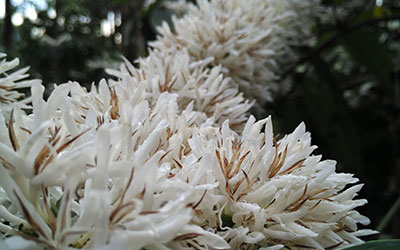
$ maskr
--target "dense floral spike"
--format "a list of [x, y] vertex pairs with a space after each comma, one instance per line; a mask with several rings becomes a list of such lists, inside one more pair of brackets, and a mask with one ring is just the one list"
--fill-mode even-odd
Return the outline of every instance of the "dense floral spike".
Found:
[[[213, 153], [211, 166], [212, 174], [218, 184], [218, 188], [212, 191], [214, 195], [223, 196], [214, 206], [220, 207], [218, 213], [214, 213], [218, 218], [213, 220], [217, 226], [215, 232], [225, 238], [229, 243], [232, 249], [255, 249], [280, 245], [289, 249], [296, 248], [307, 248], [324, 249], [336, 246], [341, 247], [362, 242], [356, 237], [375, 233], [371, 230], [357, 230], [357, 223], [368, 224], [369, 220], [353, 209], [366, 204], [367, 200], [352, 200], [363, 185], [356, 185], [346, 189], [346, 185], [355, 183], [359, 180], [348, 174], [335, 173], [335, 161], [321, 161], [321, 156], [310, 155], [316, 147], [311, 145], [311, 139], [310, 134], [306, 132], [304, 124], [300, 124], [294, 132], [277, 141], [272, 132], [272, 123], [270, 118], [256, 122], [252, 116], [247, 123], [241, 136], [232, 131], [226, 122], [221, 129], [192, 137], [189, 142], [193, 149], [193, 153], [198, 157]], [[200, 206], [198, 214], [205, 221], [210, 220], [203, 216], [210, 214], [209, 208]], [[202, 200], [205, 204], [210, 203], [207, 196]], [[265, 125], [265, 133], [259, 132]]]
[[[167, 249], [225, 249], [273, 247], [313, 247], [319, 249], [359, 243], [358, 236], [372, 233], [367, 230], [357, 230], [357, 223], [367, 224], [369, 220], [353, 210], [367, 201], [353, 199], [360, 185], [345, 189], [346, 185], [358, 181], [350, 175], [335, 173], [334, 161], [320, 161], [322, 157], [310, 155], [315, 148], [310, 144], [310, 136], [302, 124], [291, 134], [278, 141], [273, 136], [271, 118], [256, 122], [251, 116], [241, 133], [231, 130], [228, 119], [220, 126], [206, 116], [203, 111], [194, 111], [194, 104], [188, 105], [182, 92], [159, 91], [164, 85], [150, 85], [166, 77], [162, 67], [157, 67], [158, 57], [154, 64], [146, 63], [141, 71], [130, 66], [131, 74], [119, 76], [120, 81], [114, 81], [109, 88], [104, 80], [89, 92], [73, 82], [56, 86], [46, 102], [41, 97], [45, 88], [37, 83], [32, 86], [33, 114], [27, 115], [20, 108], [15, 108], [9, 120], [1, 116], [0, 151], [1, 167], [1, 231], [6, 234], [19, 234], [31, 242], [50, 249], [64, 247], [103, 249], [139, 249], [143, 247]], [[13, 237], [5, 242], [12, 244], [23, 239]], [[265, 125], [265, 133], [260, 132]]]
[[[192, 61], [203, 60], [210, 57], [209, 66], [221, 65], [223, 72], [233, 80], [248, 97], [256, 97], [260, 103], [271, 100], [271, 92], [278, 91], [281, 87], [277, 81], [280, 75], [296, 57], [293, 48], [305, 44], [310, 36], [310, 29], [318, 13], [320, 6], [318, 0], [251, 0], [247, 1], [239, 0], [197, 0], [198, 5], [186, 4], [187, 14], [180, 18], [173, 18], [173, 30], [165, 23], [158, 30], [161, 36], [150, 45], [162, 51], [187, 49]], [[185, 10], [183, 1], [179, 1], [173, 7], [179, 11]]]
[[[123, 98], [118, 99], [119, 106], [117, 118], [113, 117], [112, 104], [103, 109], [101, 104], [110, 102], [112, 91], [102, 84], [99, 91], [94, 90], [88, 93], [72, 82], [56, 87], [46, 102], [41, 98], [44, 88], [36, 84], [32, 86], [33, 100], [33, 115], [27, 116], [20, 109], [16, 109], [7, 129], [3, 118], [2, 131], [13, 131], [13, 135], [4, 133], [0, 144], [1, 174], [1, 185], [4, 190], [1, 194], [2, 232], [8, 234], [19, 233], [25, 238], [41, 244], [44, 247], [57, 249], [63, 246], [81, 247], [97, 249], [107, 244], [112, 248], [116, 245], [125, 249], [140, 249], [145, 246], [158, 248], [163, 246], [184, 244], [195, 238], [206, 246], [221, 249], [229, 246], [220, 236], [213, 234], [190, 222], [192, 218], [192, 204], [197, 203], [207, 186], [189, 186], [184, 180], [171, 185], [168, 177], [174, 165], [172, 159], [180, 159], [181, 150], [175, 148], [177, 143], [184, 145], [182, 141], [187, 139], [183, 132], [189, 130], [190, 110], [177, 117], [178, 108], [175, 94], [163, 93], [152, 106], [145, 100], [133, 103]], [[79, 102], [81, 109], [77, 108]]]
[[132, 64], [126, 60], [119, 70], [106, 70], [111, 75], [118, 79], [109, 81], [115, 88], [118, 96], [134, 96], [139, 84], [143, 86], [147, 92], [144, 98], [148, 99], [150, 103], [154, 103], [162, 93], [166, 92], [178, 94], [178, 104], [181, 110], [185, 109], [189, 105], [193, 106], [193, 110], [198, 112], [199, 119], [196, 124], [201, 124], [206, 118], [212, 118], [216, 124], [221, 125], [224, 120], [230, 120], [230, 125], [236, 129], [242, 129], [247, 117], [246, 113], [252, 105], [249, 101], [244, 99], [243, 94], [238, 92], [237, 88], [232, 87], [231, 79], [223, 77], [220, 66], [209, 68], [207, 67], [209, 60], [190, 61], [190, 57], [186, 50], [177, 51], [165, 53], [156, 50], [150, 52], [150, 56], [138, 60], [141, 69], [134, 68]]
[[17, 91], [19, 89], [25, 88], [29, 88], [33, 83], [42, 82], [39, 80], [26, 80], [26, 78], [30, 76], [27, 73], [29, 66], [18, 70], [14, 70], [19, 64], [19, 60], [20, 59], [16, 58], [11, 61], [5, 60], [6, 54], [0, 52], [0, 112], [2, 112], [5, 117], [9, 117], [11, 109], [18, 104], [20, 107], [27, 108], [27, 104], [30, 102], [30, 98], [21, 100], [24, 96], [24, 94]]

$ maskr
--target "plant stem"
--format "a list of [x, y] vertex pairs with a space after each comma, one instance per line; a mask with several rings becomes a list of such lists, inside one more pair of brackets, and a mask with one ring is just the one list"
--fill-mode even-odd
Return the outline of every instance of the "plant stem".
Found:
[[392, 218], [400, 208], [400, 197], [399, 197], [386, 214], [382, 220], [379, 224], [377, 228], [377, 231], [382, 232], [391, 221]]

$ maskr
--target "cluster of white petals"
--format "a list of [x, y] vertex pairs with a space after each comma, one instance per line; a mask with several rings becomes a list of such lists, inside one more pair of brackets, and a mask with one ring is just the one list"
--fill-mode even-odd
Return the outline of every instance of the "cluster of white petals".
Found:
[[30, 102], [30, 98], [22, 99], [25, 95], [16, 90], [24, 88], [29, 88], [33, 83], [42, 81], [38, 80], [27, 80], [29, 67], [25, 67], [18, 70], [14, 70], [19, 64], [19, 60], [20, 59], [16, 58], [11, 61], [5, 60], [6, 54], [0, 52], [0, 112], [7, 117], [8, 117], [11, 110], [13, 106], [18, 105], [25, 108], [28, 106], [26, 104]]
[[[91, 92], [87, 92], [76, 83], [72, 82], [56, 86], [47, 101], [42, 99], [44, 87], [39, 84], [32, 85], [33, 113], [28, 115], [18, 108], [14, 109], [7, 128], [3, 116], [1, 124], [0, 158], [2, 163], [0, 182], [3, 189], [1, 199], [1, 231], [6, 234], [22, 233], [25, 238], [51, 249], [66, 247], [99, 249], [103, 247], [121, 249], [140, 249], [144, 246], [157, 249], [178, 246], [195, 236], [197, 241], [202, 241], [211, 248], [225, 248], [229, 246], [222, 238], [205, 230], [198, 225], [190, 223], [193, 216], [192, 204], [196, 203], [209, 185], [189, 185], [184, 180], [172, 184], [171, 173], [177, 166], [172, 159], [178, 162], [184, 153], [184, 141], [191, 135], [189, 126], [196, 115], [189, 107], [181, 113], [178, 107], [176, 94], [168, 93], [161, 94], [156, 102], [149, 103], [145, 98], [144, 88], [138, 87], [132, 98], [116, 97], [111, 89], [102, 80], [97, 91], [94, 87]], [[146, 85], [147, 81], [142, 81], [142, 86]]]
[[[75, 82], [56, 85], [48, 98], [43, 98], [44, 87], [39, 82], [33, 82], [31, 88], [32, 113], [28, 113], [20, 105], [13, 105], [9, 115], [0, 114], [0, 231], [5, 239], [0, 244], [3, 249], [138, 249], [258, 249], [335, 248], [361, 243], [360, 236], [371, 234], [373, 230], [358, 230], [357, 223], [368, 224], [369, 220], [354, 209], [367, 201], [354, 199], [362, 185], [351, 185], [359, 181], [350, 174], [336, 173], [334, 162], [312, 154], [316, 147], [311, 144], [311, 137], [302, 123], [290, 134], [278, 139], [274, 134], [270, 117], [259, 121], [245, 115], [253, 103], [245, 99], [232, 81], [238, 81], [226, 64], [214, 63], [217, 57], [204, 55], [195, 58], [190, 48], [161, 48], [150, 51], [150, 56], [139, 60], [140, 68], [135, 67], [126, 60], [118, 70], [107, 70], [112, 79], [102, 80], [88, 91]], [[308, 5], [308, 1], [264, 1], [222, 1], [199, 1], [200, 13], [204, 7], [225, 3], [229, 14], [238, 19], [237, 12], [246, 10], [256, 15], [261, 7], [270, 12], [275, 8], [282, 13], [286, 2]], [[240, 11], [236, 6], [247, 6]]]
[[151, 47], [164, 51], [170, 50], [174, 51], [184, 49], [188, 51], [191, 60], [195, 61], [209, 58], [208, 66], [216, 66], [221, 65], [224, 74], [232, 78], [234, 84], [240, 85], [240, 90], [244, 92], [247, 97], [255, 97], [260, 102], [271, 101], [273, 92], [281, 91], [282, 87], [278, 82], [280, 76], [297, 58], [294, 48], [306, 44], [310, 38], [310, 29], [320, 12], [319, 0], [252, 0], [248, 1], [238, 0], [197, 0], [198, 5], [194, 5], [181, 0], [170, 6], [179, 13], [186, 11], [185, 15], [181, 18], [173, 18], [173, 30], [165, 23], [158, 29], [160, 36], [157, 40], [151, 43]]
[[251, 108], [252, 104], [242, 96], [244, 95], [231, 85], [231, 79], [223, 76], [220, 66], [207, 68], [208, 60], [191, 61], [187, 51], [183, 50], [172, 53], [167, 52], [151, 51], [147, 58], [139, 59], [140, 69], [134, 68], [130, 62], [126, 60], [119, 70], [108, 69], [107, 72], [112, 76], [116, 77], [118, 81], [110, 80], [111, 86], [115, 87], [116, 95], [128, 98], [134, 94], [140, 85], [144, 92], [140, 94], [145, 95], [145, 99], [152, 103], [156, 102], [160, 95], [165, 92], [173, 93], [177, 94], [179, 108], [182, 110], [188, 105], [193, 106], [193, 109], [198, 112], [198, 124], [203, 123], [206, 119], [211, 118], [217, 124], [221, 125], [223, 121], [229, 120], [231, 126], [242, 130], [244, 122], [247, 120], [246, 112]]

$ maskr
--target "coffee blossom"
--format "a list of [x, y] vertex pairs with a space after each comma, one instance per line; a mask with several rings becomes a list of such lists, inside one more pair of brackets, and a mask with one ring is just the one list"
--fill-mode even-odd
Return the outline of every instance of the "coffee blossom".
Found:
[[[221, 65], [223, 73], [233, 79], [233, 84], [238, 84], [247, 97], [255, 97], [260, 102], [271, 101], [273, 92], [279, 91], [283, 87], [278, 82], [280, 75], [297, 57], [294, 48], [309, 42], [310, 36], [310, 30], [316, 18], [319, 14], [320, 5], [318, 0], [305, 1], [301, 0], [252, 0], [248, 1], [236, 0], [198, 0], [196, 6], [190, 3], [186, 4], [187, 13], [181, 18], [173, 18], [173, 30], [165, 22], [158, 30], [161, 36], [150, 45], [162, 51], [187, 50], [192, 61], [209, 59], [208, 65], [213, 66]], [[173, 4], [173, 9], [183, 10], [183, 0]]]
[[[301, 43], [312, 21], [317, 1], [287, 0], [281, 1], [199, 0], [197, 6], [187, 4], [187, 14], [181, 19], [174, 19], [175, 31], [166, 26], [160, 28], [161, 36], [153, 45], [148, 57], [137, 60], [139, 67], [135, 67], [125, 58], [119, 69], [108, 69], [110, 79], [103, 79], [88, 90], [75, 81], [55, 85], [49, 97], [43, 98], [44, 86], [37, 81], [23, 81], [27, 68], [7, 75], [0, 79], [2, 104], [0, 116], [0, 231], [3, 237], [0, 246], [9, 249], [130, 249], [299, 249], [303, 248], [330, 249], [353, 245], [363, 241], [359, 237], [376, 232], [358, 228], [358, 224], [367, 225], [369, 220], [354, 210], [368, 201], [355, 198], [362, 186], [352, 174], [337, 173], [334, 161], [315, 155], [310, 134], [302, 123], [290, 134], [279, 137], [274, 134], [271, 117], [258, 121], [247, 113], [253, 103], [244, 97], [242, 90], [249, 96], [266, 96], [278, 88], [277, 81], [280, 67], [292, 59], [292, 46]], [[21, 95], [13, 89], [31, 86], [31, 99], [19, 101]], [[1, 74], [16, 66], [18, 61], [7, 62], [3, 60], [0, 65]]]
[[13, 106], [18, 105], [21, 107], [28, 108], [27, 104], [30, 102], [30, 98], [22, 99], [25, 95], [17, 90], [27, 88], [28, 88], [34, 83], [42, 81], [38, 80], [27, 80], [29, 67], [25, 67], [17, 70], [15, 69], [20, 63], [18, 57], [10, 61], [5, 60], [6, 54], [0, 52], [0, 112], [7, 117], [8, 117], [11, 110]]

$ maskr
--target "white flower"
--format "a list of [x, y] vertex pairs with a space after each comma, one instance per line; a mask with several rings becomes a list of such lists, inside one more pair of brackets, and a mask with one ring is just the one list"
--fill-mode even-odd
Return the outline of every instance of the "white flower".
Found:
[[12, 72], [19, 64], [19, 60], [20, 59], [16, 58], [11, 61], [7, 61], [5, 58], [7, 54], [1, 53], [0, 54], [0, 110], [6, 118], [8, 118], [11, 110], [17, 103], [20, 107], [24, 108], [28, 108], [27, 104], [31, 101], [29, 98], [21, 100], [24, 94], [17, 91], [17, 89], [25, 88], [29, 88], [33, 83], [42, 82], [39, 80], [25, 80], [30, 75], [26, 74], [30, 67], [26, 67]]
[[165, 92], [178, 94], [177, 99], [180, 110], [184, 110], [189, 106], [198, 112], [197, 124], [203, 123], [205, 119], [212, 118], [216, 124], [222, 124], [223, 121], [229, 119], [231, 126], [237, 129], [241, 129], [246, 119], [246, 113], [252, 105], [249, 101], [244, 99], [243, 94], [239, 93], [237, 89], [232, 87], [231, 79], [224, 77], [219, 66], [210, 68], [206, 67], [210, 60], [207, 59], [194, 62], [189, 60], [190, 58], [186, 50], [164, 53], [157, 50], [151, 51], [148, 57], [138, 60], [140, 64], [140, 69], [134, 68], [132, 64], [125, 59], [125, 63], [121, 65], [120, 70], [107, 69], [107, 72], [118, 79], [109, 81], [115, 89], [118, 97], [130, 98], [140, 96], [152, 103], [156, 102], [160, 95]]
[[[246, 113], [252, 104], [235, 87], [236, 82], [243, 86], [252, 82], [261, 87], [261, 80], [274, 81], [282, 57], [291, 51], [292, 41], [297, 45], [304, 32], [295, 28], [308, 26], [308, 17], [297, 19], [302, 15], [308, 16], [310, 4], [318, 2], [297, 0], [241, 1], [199, 1], [199, 7], [191, 6], [187, 15], [181, 21], [175, 20], [176, 35], [166, 27], [161, 31], [164, 37], [154, 44], [155, 48], [147, 58], [139, 59], [140, 70], [126, 60], [119, 70], [107, 70], [115, 79], [102, 81], [88, 91], [74, 81], [56, 86], [47, 100], [43, 99], [44, 86], [37, 82], [25, 82], [24, 86], [32, 85], [32, 113], [26, 113], [21, 105], [15, 105], [18, 94], [10, 102], [9, 114], [0, 113], [0, 233], [11, 237], [0, 244], [51, 249], [247, 249], [313, 248], [319, 249], [341, 247], [362, 242], [358, 237], [375, 233], [371, 230], [358, 230], [357, 223], [368, 224], [369, 220], [354, 209], [367, 201], [354, 199], [362, 185], [346, 186], [359, 181], [350, 174], [335, 173], [335, 161], [321, 161], [322, 156], [314, 156], [310, 136], [302, 122], [293, 132], [279, 140], [274, 136], [270, 117], [257, 122], [254, 117], [246, 118]], [[10, 83], [19, 80], [18, 73], [5, 82]], [[7, 70], [16, 64], [4, 62], [3, 66]]]
[[164, 6], [169, 9], [173, 11], [175, 15], [179, 16], [180, 17], [187, 13], [189, 10], [193, 5], [191, 2], [187, 2], [186, 0], [177, 0], [175, 1], [167, 1], [163, 3]]
[[[195, 247], [202, 249], [223, 249], [247, 246], [251, 249], [274, 246], [297, 247], [306, 246], [321, 249], [334, 246], [342, 246], [362, 242], [358, 237], [373, 232], [357, 230], [357, 223], [368, 224], [368, 220], [353, 209], [364, 204], [366, 200], [352, 200], [362, 186], [358, 185], [346, 189], [346, 185], [357, 182], [351, 175], [335, 173], [334, 161], [320, 161], [322, 157], [310, 155], [315, 148], [311, 143], [303, 123], [291, 134], [275, 142], [270, 118], [256, 122], [251, 116], [241, 134], [230, 129], [228, 119], [220, 128], [210, 119], [199, 125], [190, 122], [196, 113], [190, 109], [180, 110], [178, 95], [166, 92], [158, 94], [157, 99], [145, 98], [149, 93], [139, 86], [144, 92], [133, 97], [121, 94], [117, 99], [103, 82], [97, 90], [86, 92], [73, 82], [57, 86], [46, 102], [41, 98], [44, 88], [38, 84], [32, 85], [33, 101], [33, 114], [27, 115], [19, 109], [14, 109], [7, 129], [4, 117], [1, 124], [0, 158], [2, 163], [0, 181], [2, 189], [0, 211], [3, 233], [12, 234], [18, 231], [26, 238], [49, 248], [72, 247], [76, 248], [109, 249], [117, 247], [123, 249], [157, 248], [162, 249], [189, 249]], [[265, 125], [265, 133], [260, 132]], [[117, 82], [111, 89], [117, 88]]]
[[[101, 84], [99, 93], [94, 89], [88, 93], [72, 82], [55, 87], [47, 102], [41, 98], [44, 88], [38, 84], [32, 85], [33, 101], [33, 114], [28, 116], [18, 108], [13, 111], [8, 130], [4, 119], [1, 124], [2, 140], [0, 144], [1, 174], [0, 179], [1, 187], [5, 190], [1, 194], [2, 201], [0, 206], [2, 222], [1, 231], [10, 235], [18, 231], [25, 237], [49, 248], [59, 248], [65, 246], [92, 248], [113, 248], [116, 244], [131, 249], [140, 249], [144, 247], [162, 247], [183, 245], [198, 241], [207, 246], [217, 249], [228, 248], [227, 243], [219, 236], [206, 231], [201, 227], [191, 224], [193, 204], [199, 200], [204, 190], [197, 190], [183, 182], [172, 185], [167, 184], [174, 158], [179, 159], [179, 154], [188, 154], [175, 147], [178, 141], [187, 140], [190, 116], [190, 110], [185, 111], [178, 117], [178, 108], [175, 94], [164, 93], [159, 96], [156, 103], [148, 104], [146, 100], [134, 102], [130, 99], [118, 98], [114, 107], [111, 95], [107, 86]], [[104, 107], [107, 102], [110, 108]], [[180, 134], [180, 130], [187, 134]]]
[[[355, 183], [359, 180], [348, 174], [335, 173], [335, 161], [321, 161], [321, 156], [312, 156], [312, 152], [316, 147], [311, 145], [310, 133], [305, 132], [305, 124], [300, 124], [293, 133], [288, 135], [277, 141], [273, 135], [271, 117], [257, 122], [251, 116], [240, 136], [228, 128], [228, 123], [224, 123], [221, 130], [216, 130], [192, 138], [189, 143], [193, 149], [194, 155], [199, 156], [207, 154], [214, 154], [213, 161], [210, 167], [218, 184], [218, 188], [213, 195], [222, 195], [226, 198], [216, 203], [221, 210], [214, 216], [218, 216], [219, 226], [215, 228], [215, 232], [224, 237], [234, 250], [247, 244], [250, 249], [279, 245], [291, 248], [309, 247], [319, 249], [323, 249], [336, 246], [341, 247], [362, 242], [358, 237], [364, 235], [375, 233], [371, 230], [358, 230], [356, 223], [369, 224], [369, 220], [353, 209], [366, 204], [367, 200], [352, 200], [363, 185], [355, 185], [347, 189], [346, 185]], [[265, 132], [260, 132], [265, 125]], [[211, 211], [198, 213], [205, 214]]]
[[165, 22], [158, 30], [161, 36], [150, 45], [163, 51], [188, 50], [192, 62], [212, 58], [207, 65], [214, 66], [221, 65], [225, 75], [232, 78], [234, 84], [239, 84], [241, 90], [249, 97], [256, 97], [260, 103], [272, 100], [271, 92], [277, 91], [281, 88], [278, 83], [280, 74], [296, 59], [296, 54], [293, 48], [307, 43], [310, 36], [310, 29], [319, 13], [319, 0], [306, 1], [300, 0], [251, 0], [247, 1], [237, 0], [198, 0], [198, 6], [187, 4], [187, 14], [179, 19], [173, 17], [173, 32]]

